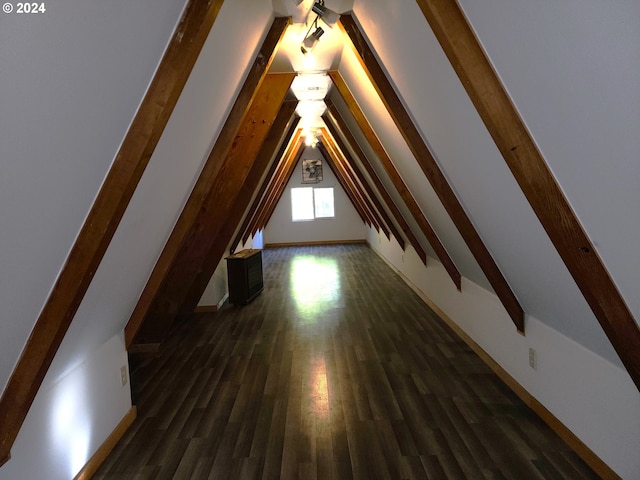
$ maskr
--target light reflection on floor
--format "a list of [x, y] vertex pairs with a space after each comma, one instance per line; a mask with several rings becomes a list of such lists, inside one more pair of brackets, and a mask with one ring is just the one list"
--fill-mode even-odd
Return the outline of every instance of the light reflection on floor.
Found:
[[316, 257], [309, 255], [302, 255], [293, 259], [290, 272], [290, 290], [302, 324], [316, 323], [322, 319], [322, 315], [335, 306], [340, 298], [340, 277], [337, 259]]
[[342, 299], [340, 265], [337, 259], [305, 253], [294, 257], [289, 266], [289, 289], [292, 300], [293, 314], [296, 323], [292, 371], [300, 373], [300, 392], [302, 396], [298, 441], [312, 449], [320, 432], [330, 429], [331, 421], [327, 368], [322, 338], [329, 339], [333, 337], [330, 333], [340, 320]]
[[327, 375], [324, 355], [319, 355], [311, 359], [310, 371], [311, 375], [309, 388], [306, 390], [310, 396], [310, 403], [309, 407], [314, 417], [315, 422], [329, 422], [329, 398], [327, 380]]

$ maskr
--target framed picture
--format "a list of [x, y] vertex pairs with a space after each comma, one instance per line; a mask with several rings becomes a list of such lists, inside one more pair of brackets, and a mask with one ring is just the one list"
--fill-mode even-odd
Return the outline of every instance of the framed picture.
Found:
[[317, 183], [323, 180], [322, 168], [322, 164], [321, 160], [313, 159], [302, 159], [302, 183]]

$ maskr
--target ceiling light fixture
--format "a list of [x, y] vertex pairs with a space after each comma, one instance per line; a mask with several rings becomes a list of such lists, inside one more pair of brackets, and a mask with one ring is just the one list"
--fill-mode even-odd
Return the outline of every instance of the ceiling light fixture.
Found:
[[323, 100], [326, 96], [331, 86], [331, 81], [326, 72], [300, 72], [294, 79], [291, 86], [291, 89], [298, 100]]
[[340, 17], [340, 14], [326, 7], [324, 0], [320, 0], [315, 2], [311, 10], [319, 16], [329, 27], [333, 27], [338, 21]]
[[[305, 37], [302, 43], [301, 48], [302, 53], [305, 55], [311, 52], [316, 46], [321, 36], [325, 33], [323, 29], [317, 26], [317, 22], [317, 18], [312, 24]], [[313, 25], [317, 27], [313, 33], [309, 33], [313, 27]]]
[[305, 138], [305, 145], [308, 147], [315, 148], [319, 140], [318, 137], [318, 130], [314, 128], [314, 129], [308, 128], [310, 129], [304, 129], [306, 130], [302, 132]]
[[[315, 13], [316, 16], [306, 33], [301, 46], [301, 52], [305, 55], [311, 52], [316, 46], [320, 38], [325, 32], [323, 28], [318, 26], [318, 20], [322, 19], [325, 24], [331, 28], [337, 23], [340, 17], [340, 14], [326, 7], [324, 0], [319, 0], [314, 2], [311, 11], [308, 13]], [[315, 27], [315, 31], [311, 32]]]
[[296, 107], [296, 112], [300, 117], [306, 121], [322, 117], [327, 109], [325, 102], [322, 100], [304, 100], [300, 101]]

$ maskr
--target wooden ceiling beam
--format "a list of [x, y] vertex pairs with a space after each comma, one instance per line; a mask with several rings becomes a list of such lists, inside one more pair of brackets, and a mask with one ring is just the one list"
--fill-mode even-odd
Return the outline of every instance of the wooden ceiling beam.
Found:
[[379, 212], [373, 204], [373, 202], [365, 192], [362, 186], [358, 181], [353, 171], [347, 168], [347, 160], [343, 151], [339, 147], [336, 141], [326, 128], [322, 127], [320, 129], [322, 141], [333, 155], [334, 162], [340, 173], [363, 204], [371, 216], [380, 226], [388, 240], [390, 240], [390, 229]]
[[527, 129], [519, 114], [472, 30], [458, 4], [455, 0], [416, 0], [419, 6], [494, 141], [535, 213], [637, 387], [640, 391], [640, 328], [572, 208]]
[[274, 174], [269, 178], [264, 180], [267, 182], [263, 185], [264, 189], [264, 193], [255, 199], [257, 206], [254, 214], [245, 231], [242, 241], [246, 243], [249, 237], [255, 234], [258, 228], [258, 224], [264, 213], [265, 208], [276, 189], [276, 186], [285, 174], [287, 163], [292, 155], [296, 155], [300, 151], [302, 143], [301, 136], [302, 129], [298, 128], [295, 132], [293, 138], [289, 143], [284, 153], [280, 159], [277, 159], [278, 163]]
[[[327, 162], [345, 191], [350, 198], [362, 211], [368, 220], [369, 224], [373, 225], [379, 233], [381, 227], [380, 223], [367, 204], [356, 191], [355, 187], [342, 168], [340, 162], [340, 156], [335, 147], [326, 137], [320, 136], [321, 153], [326, 156], [328, 154]], [[389, 237], [387, 232], [387, 237]]]
[[302, 130], [297, 138], [297, 142], [291, 146], [292, 148], [287, 152], [287, 156], [283, 160], [282, 167], [278, 175], [273, 183], [266, 199], [251, 231], [251, 236], [255, 235], [259, 231], [264, 230], [271, 214], [280, 200], [282, 194], [292, 174], [296, 164], [299, 160], [305, 148], [302, 136]]
[[[366, 139], [378, 158], [388, 177], [392, 183], [419, 227], [459, 291], [461, 287], [461, 275], [445, 248], [396, 168], [365, 116], [339, 72], [333, 70], [330, 75], [338, 93], [344, 101]], [[330, 111], [338, 113], [335, 107], [331, 102]]]
[[210, 243], [210, 247], [199, 268], [179, 309], [179, 316], [191, 315], [197, 306], [225, 252], [237, 227], [240, 223], [249, 203], [270, 163], [276, 163], [274, 156], [280, 143], [286, 145], [288, 138], [283, 142], [283, 137], [287, 132], [287, 126], [290, 122], [294, 128], [298, 121], [292, 122], [298, 101], [286, 101], [282, 105], [273, 123], [247, 176], [242, 184], [239, 192], [229, 212], [218, 233]]
[[[345, 141], [340, 134], [329, 113], [325, 113], [322, 117], [327, 128], [327, 133], [334, 141], [344, 157], [344, 166], [350, 170], [350, 175], [357, 179], [364, 189], [382, 218], [389, 228], [392, 234], [404, 252], [406, 247], [404, 238], [387, 212], [388, 204], [385, 209], [386, 203], [384, 199], [380, 201], [380, 196], [382, 196], [378, 190], [373, 188], [367, 179], [351, 154], [350, 148], [355, 151], [355, 155], [364, 154], [360, 148], [353, 149], [352, 145]], [[387, 193], [385, 189], [384, 193]]]
[[298, 128], [299, 118], [294, 121], [292, 121], [288, 130], [284, 136], [279, 150], [272, 160], [271, 164], [258, 189], [254, 196], [254, 199], [249, 209], [246, 213], [243, 221], [234, 238], [229, 250], [230, 255], [235, 253], [237, 247], [248, 228], [259, 206], [263, 196], [271, 180], [275, 175], [288, 146], [292, 141], [294, 135]]
[[[143, 322], [134, 337], [137, 344], [157, 344], [163, 342], [179, 314], [195, 278], [211, 277], [217, 264], [213, 266], [209, 258], [211, 251], [216, 249], [212, 246], [229, 218], [229, 213], [245, 182], [271, 126], [274, 122], [295, 75], [291, 74], [268, 74], [262, 82], [227, 155], [222, 161], [218, 174], [207, 185], [208, 190], [202, 202], [187, 204], [181, 216], [191, 216], [190, 207], [199, 209], [192, 226], [185, 236], [178, 250], [173, 255], [166, 273], [154, 295]], [[194, 188], [198, 188], [199, 180]], [[228, 246], [224, 244], [222, 251]]]
[[357, 179], [360, 184], [365, 191], [381, 217], [388, 227], [391, 233], [401, 247], [404, 252], [405, 248], [405, 242], [404, 238], [397, 229], [395, 224], [392, 220], [379, 197], [379, 193], [375, 191], [361, 171], [350, 153], [346, 143], [343, 140], [328, 114], [324, 114], [323, 119], [327, 127], [327, 135], [331, 135], [331, 137], [341, 152], [345, 159], [344, 166], [351, 171], [350, 175]]
[[354, 151], [356, 156], [360, 161], [373, 183], [380, 196], [391, 212], [396, 221], [414, 249], [425, 265], [427, 262], [427, 256], [422, 246], [384, 186], [382, 182], [373, 168], [366, 155], [359, 145], [337, 109], [330, 99], [325, 100], [328, 107], [328, 114], [325, 115], [325, 122], [333, 134], [335, 138], [340, 138], [340, 134], [343, 136], [348, 146]]
[[264, 208], [261, 216], [256, 226], [256, 230], [252, 232], [253, 236], [258, 230], [264, 230], [277, 206], [288, 183], [305, 149], [304, 140], [300, 135], [298, 141], [291, 153], [291, 155], [285, 159], [282, 174], [274, 186], [273, 194]]
[[327, 161], [332, 171], [353, 205], [363, 218], [366, 224], [375, 228], [378, 233], [380, 233], [380, 226], [371, 216], [367, 210], [358, 200], [353, 194], [353, 193], [341, 174], [337, 169], [335, 165], [335, 153], [330, 148], [327, 143], [319, 142], [318, 148]]
[[[257, 94], [241, 126], [230, 150], [222, 162], [219, 172], [208, 185], [209, 190], [202, 202], [197, 205], [198, 212], [193, 224], [174, 256], [165, 276], [156, 292], [143, 322], [135, 336], [136, 344], [157, 344], [163, 341], [177, 318], [193, 283], [198, 278], [206, 284], [213, 273], [217, 264], [213, 264], [212, 256], [217, 250], [212, 243], [216, 241], [229, 217], [230, 212], [253, 166], [264, 141], [278, 113], [295, 75], [291, 74], [268, 74], [257, 90]], [[182, 215], [190, 215], [188, 202]], [[221, 248], [223, 252], [230, 240], [229, 237]]]
[[327, 164], [330, 168], [338, 181], [345, 192], [364, 223], [374, 227], [379, 233], [380, 227], [371, 217], [364, 206], [355, 196], [349, 185], [346, 182], [342, 174], [337, 168], [335, 158], [335, 153], [329, 149], [327, 144], [325, 144], [325, 139], [321, 138], [317, 145], [318, 150], [321, 152]]
[[351, 44], [365, 71], [414, 156], [455, 225], [508, 313], [519, 332], [524, 333], [524, 311], [468, 216], [425, 142], [368, 43], [366, 38], [358, 26], [352, 14], [341, 15], [340, 23], [351, 40]]
[[127, 346], [131, 345], [159, 291], [167, 275], [189, 234], [197, 225], [199, 214], [209, 195], [211, 184], [220, 171], [224, 162], [232, 148], [238, 131], [250, 107], [274, 57], [276, 49], [291, 19], [279, 17], [275, 18], [253, 63], [233, 106], [185, 206], [157, 262], [129, 321], [125, 328], [125, 338]]
[[205, 2], [190, 0], [172, 37], [142, 102], [125, 136], [113, 163], [34, 327], [0, 400], [0, 467], [9, 459], [11, 448], [48, 369], [95, 274], [161, 136], [221, 7], [223, 0]]

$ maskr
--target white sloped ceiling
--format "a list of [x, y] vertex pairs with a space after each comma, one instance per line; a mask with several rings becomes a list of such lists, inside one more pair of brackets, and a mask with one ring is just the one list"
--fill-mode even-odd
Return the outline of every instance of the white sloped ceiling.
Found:
[[[446, 176], [526, 312], [593, 351], [619, 364], [617, 356], [519, 188], [415, 2], [390, 3], [376, 0], [356, 3], [354, 10], [357, 18]], [[431, 190], [414, 159], [405, 154], [400, 136], [386, 127], [389, 122], [376, 113], [376, 107], [357, 82], [350, 82], [350, 86], [375, 128], [384, 135], [383, 142], [441, 238], [455, 260], [468, 258], [448, 221], [442, 217], [443, 210], [432, 206], [433, 195], [418, 193]], [[464, 276], [478, 282], [478, 277], [467, 261], [462, 260], [458, 266]], [[347, 67], [348, 55], [343, 54], [341, 72], [356, 67]], [[591, 185], [584, 183], [585, 195], [591, 194]], [[584, 162], [582, 157], [572, 159], [575, 166]]]

